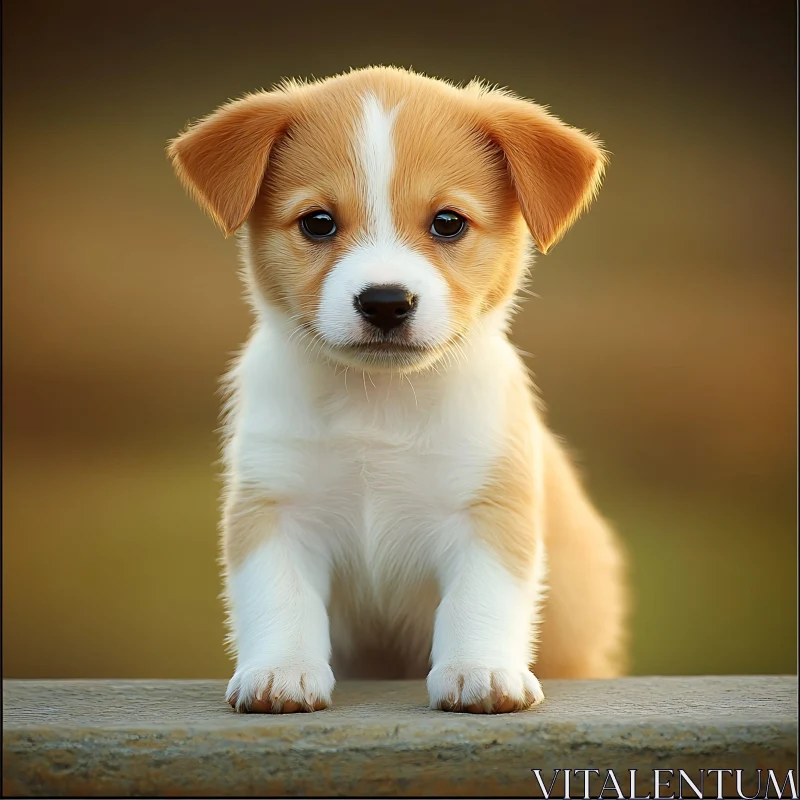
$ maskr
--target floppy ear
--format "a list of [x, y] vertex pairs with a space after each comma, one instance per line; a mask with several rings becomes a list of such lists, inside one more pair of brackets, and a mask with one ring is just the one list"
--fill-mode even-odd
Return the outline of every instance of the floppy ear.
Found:
[[595, 196], [599, 188], [607, 158], [599, 141], [584, 132], [566, 125], [538, 105], [499, 91], [493, 91], [483, 95], [481, 102], [484, 107], [483, 128], [490, 139], [502, 149], [524, 218], [539, 250], [544, 254], [559, 240]]
[[271, 149], [288, 124], [288, 99], [285, 93], [275, 91], [255, 94], [227, 104], [190, 127], [182, 134], [170, 142], [167, 151], [180, 180], [200, 205], [205, 208], [227, 236], [236, 231], [245, 221], [254, 204], [266, 170]]

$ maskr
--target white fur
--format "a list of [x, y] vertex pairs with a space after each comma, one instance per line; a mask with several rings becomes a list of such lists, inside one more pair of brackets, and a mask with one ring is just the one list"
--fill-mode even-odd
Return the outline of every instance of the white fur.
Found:
[[237, 669], [229, 684], [227, 695], [229, 700], [236, 695], [236, 708], [246, 707], [254, 699], [260, 700], [265, 692], [277, 699], [275, 711], [286, 698], [312, 707], [317, 699], [328, 705], [335, 679], [329, 665], [331, 652], [328, 619], [325, 604], [330, 576], [303, 552], [292, 515], [286, 513], [279, 531], [273, 532], [263, 545], [249, 556], [243, 567], [232, 575], [228, 587], [231, 609], [232, 634], [238, 645]]
[[278, 311], [266, 312], [232, 376], [239, 392], [226, 453], [230, 483], [262, 488], [266, 495], [283, 497], [278, 534], [229, 576], [229, 595], [238, 666], [231, 688], [243, 686], [250, 697], [265, 681], [264, 670], [290, 667], [297, 674], [311, 672], [319, 684], [331, 690], [319, 665], [330, 645], [325, 607], [329, 610], [334, 655], [344, 663], [356, 658], [359, 650], [384, 632], [418, 670], [434, 657], [429, 685], [432, 705], [447, 697], [461, 675], [474, 675], [465, 687], [494, 684], [539, 701], [542, 692], [527, 667], [532, 650], [543, 578], [542, 560], [528, 581], [519, 581], [477, 540], [465, 509], [483, 488], [488, 470], [500, 452], [507, 425], [520, 423], [504, 417], [508, 383], [524, 379], [524, 366], [504, 335], [502, 314], [491, 316], [466, 344], [467, 355], [448, 368], [404, 378], [388, 373], [367, 374], [338, 370], [324, 360], [310, 359], [302, 342], [286, 342], [291, 325]]
[[[505, 693], [521, 706], [543, 699], [537, 679], [529, 672], [544, 576], [543, 541], [538, 561], [527, 580], [515, 577], [477, 536], [467, 509], [483, 488], [513, 426], [537, 424], [535, 418], [511, 421], [506, 414], [509, 387], [525, 381], [525, 367], [505, 336], [507, 308], [488, 314], [464, 344], [464, 356], [412, 376], [337, 368], [291, 335], [292, 324], [281, 312], [260, 302], [256, 329], [232, 376], [235, 395], [225, 454], [229, 483], [279, 499], [277, 527], [228, 579], [232, 632], [239, 662], [228, 692], [245, 705], [269, 685], [289, 699], [329, 699], [334, 680], [327, 663], [351, 662], [365, 646], [388, 642], [403, 655], [411, 675], [433, 663], [428, 682], [431, 704], [437, 708], [450, 699], [491, 705], [492, 692]], [[371, 95], [364, 102], [361, 153], [370, 218], [369, 235], [332, 270], [324, 286], [318, 326], [328, 342], [350, 342], [361, 334], [352, 296], [370, 283], [402, 283], [420, 299], [412, 330], [419, 341], [444, 342], [450, 334], [447, 285], [433, 266], [398, 240], [391, 218], [392, 112], [386, 112]], [[541, 516], [530, 521], [540, 535]]]
[[354, 298], [368, 286], [391, 285], [402, 286], [417, 297], [417, 305], [409, 327], [411, 341], [417, 344], [432, 346], [444, 344], [452, 335], [449, 307], [449, 291], [446, 282], [435, 267], [422, 256], [400, 241], [393, 221], [390, 191], [394, 154], [392, 130], [398, 108], [386, 111], [375, 96], [370, 94], [364, 99], [357, 151], [368, 215], [366, 234], [331, 270], [324, 281], [317, 321], [318, 331], [328, 343], [338, 345], [351, 344], [365, 339], [365, 324], [355, 309]]
[[366, 203], [368, 211], [369, 235], [376, 241], [392, 239], [396, 236], [390, 200], [390, 188], [395, 159], [394, 154], [393, 129], [399, 106], [386, 111], [375, 94], [368, 94], [363, 98], [361, 126], [358, 144], [359, 164], [363, 173]]
[[492, 551], [481, 543], [470, 540], [443, 574], [443, 597], [437, 611], [432, 650], [433, 667], [427, 679], [431, 708], [439, 708], [446, 704], [482, 704], [490, 711], [494, 692], [512, 698], [529, 697], [528, 704], [542, 700], [544, 696], [538, 681], [529, 670], [533, 655], [532, 634], [538, 613], [543, 575], [543, 558], [541, 548], [532, 581], [513, 580]]

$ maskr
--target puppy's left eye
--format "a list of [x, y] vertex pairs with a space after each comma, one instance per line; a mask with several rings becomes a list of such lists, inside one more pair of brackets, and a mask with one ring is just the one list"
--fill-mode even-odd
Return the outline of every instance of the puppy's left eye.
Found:
[[451, 239], [460, 235], [466, 229], [466, 220], [460, 215], [451, 211], [441, 211], [435, 216], [430, 229], [431, 233], [438, 238], [444, 238]]
[[302, 231], [311, 239], [322, 239], [330, 237], [336, 232], [336, 224], [332, 216], [326, 212], [322, 211], [315, 211], [306, 215], [300, 219], [300, 226]]

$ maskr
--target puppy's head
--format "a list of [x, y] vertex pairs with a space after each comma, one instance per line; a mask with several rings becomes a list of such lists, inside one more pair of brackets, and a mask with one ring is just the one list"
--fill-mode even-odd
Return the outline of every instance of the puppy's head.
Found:
[[247, 222], [248, 269], [252, 289], [262, 303], [282, 309], [298, 328], [314, 337], [329, 358], [368, 369], [419, 370], [455, 346], [485, 313], [507, 305], [517, 288], [524, 265], [528, 232], [540, 251], [546, 252], [564, 233], [598, 190], [605, 159], [595, 139], [558, 121], [538, 105], [474, 83], [464, 88], [396, 69], [374, 67], [311, 84], [290, 84], [227, 104], [170, 143], [169, 154], [182, 181], [228, 236]]

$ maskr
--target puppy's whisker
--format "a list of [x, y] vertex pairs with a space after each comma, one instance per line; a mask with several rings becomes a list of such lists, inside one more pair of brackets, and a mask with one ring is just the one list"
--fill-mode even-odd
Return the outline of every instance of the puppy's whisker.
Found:
[[409, 376], [406, 373], [405, 377], [411, 389], [415, 402], [415, 406], [418, 411], [419, 406], [416, 392], [412, 383]]

